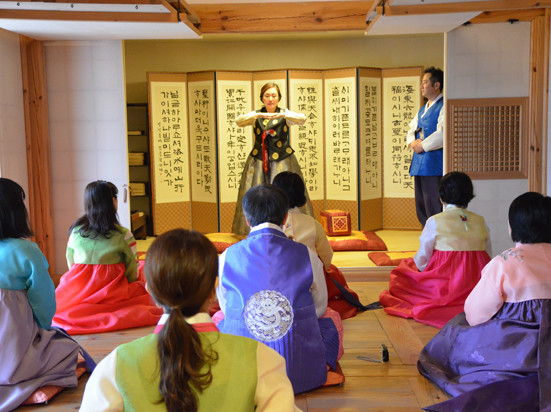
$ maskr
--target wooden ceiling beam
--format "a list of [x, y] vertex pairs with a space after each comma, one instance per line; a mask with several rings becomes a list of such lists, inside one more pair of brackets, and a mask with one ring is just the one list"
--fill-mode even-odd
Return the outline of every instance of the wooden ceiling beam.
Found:
[[470, 20], [470, 23], [474, 24], [495, 23], [510, 22], [511, 20], [515, 20], [525, 22], [531, 21], [536, 17], [545, 15], [545, 9], [540, 9], [517, 10], [511, 11], [500, 11], [484, 12]]
[[183, 0], [178, 1], [170, 0], [162, 0], [168, 2], [172, 8], [176, 10], [180, 10], [182, 12], [187, 14], [189, 19], [195, 23], [200, 23], [201, 21], [201, 17], [188, 3]]
[[[468, 12], [485, 12], [530, 9], [542, 9], [547, 7], [551, 7], [551, 0], [490, 0], [486, 1], [473, 1], [458, 3], [444, 3], [417, 5], [389, 6], [384, 8], [384, 16], [388, 17], [397, 16], [455, 13]], [[378, 5], [377, 10], [377, 14], [383, 14], [383, 7]]]
[[204, 34], [211, 33], [245, 33], [296, 32], [350, 30], [364, 30], [366, 26], [366, 15], [372, 5], [373, 1], [328, 1], [326, 2], [277, 3], [208, 4], [193, 4], [194, 9], [201, 17], [200, 31]]

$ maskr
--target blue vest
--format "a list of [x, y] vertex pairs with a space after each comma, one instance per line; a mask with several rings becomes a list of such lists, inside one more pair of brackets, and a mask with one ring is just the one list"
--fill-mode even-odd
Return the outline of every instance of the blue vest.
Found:
[[226, 299], [225, 319], [217, 325], [221, 332], [248, 337], [263, 342], [286, 358], [287, 372], [295, 393], [303, 392], [323, 385], [327, 378], [327, 367], [325, 345], [322, 338], [313, 300], [310, 290], [313, 280], [313, 273], [307, 247], [286, 238], [285, 234], [273, 228], [264, 228], [250, 233], [248, 238], [227, 249], [221, 284], [227, 290]]
[[[410, 169], [410, 176], [443, 176], [443, 148], [435, 150], [419, 153], [414, 153]], [[441, 98], [430, 107], [426, 115], [422, 117], [425, 112], [426, 104], [418, 111], [418, 126], [422, 129], [425, 138], [429, 136], [436, 131], [439, 115], [443, 105], [443, 98]], [[416, 133], [416, 138], [419, 138], [418, 133]]]

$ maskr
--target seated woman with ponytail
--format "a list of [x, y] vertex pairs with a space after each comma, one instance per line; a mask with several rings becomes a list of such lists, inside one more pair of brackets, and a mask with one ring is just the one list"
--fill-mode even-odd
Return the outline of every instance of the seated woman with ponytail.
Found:
[[150, 294], [165, 312], [153, 334], [118, 347], [99, 364], [87, 383], [80, 411], [121, 411], [125, 410], [144, 411], [219, 411], [223, 410], [242, 411], [298, 411], [294, 404], [293, 389], [286, 374], [285, 361], [278, 353], [259, 342], [248, 338], [220, 333], [208, 314], [208, 306], [214, 298], [218, 271], [218, 256], [213, 244], [200, 233], [177, 228], [159, 236], [148, 250], [145, 266], [145, 274]]

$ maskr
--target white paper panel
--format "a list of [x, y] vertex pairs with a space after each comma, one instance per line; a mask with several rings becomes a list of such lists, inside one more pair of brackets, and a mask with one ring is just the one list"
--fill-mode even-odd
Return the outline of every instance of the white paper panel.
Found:
[[366, 200], [380, 198], [382, 197], [382, 176], [381, 172], [382, 148], [381, 126], [382, 124], [381, 101], [381, 80], [377, 78], [360, 77], [359, 100], [359, 119], [360, 153], [359, 159], [360, 176], [361, 200]]
[[220, 203], [237, 202], [239, 185], [244, 165], [252, 147], [250, 128], [238, 128], [234, 121], [239, 115], [251, 112], [251, 81], [236, 81], [222, 80], [217, 82], [218, 89], [217, 98], [218, 107], [219, 153], [220, 177], [219, 185], [220, 189]]
[[336, 200], [357, 201], [357, 143], [356, 120], [356, 77], [332, 79], [325, 79], [325, 107], [326, 113], [325, 117], [326, 133], [326, 172], [327, 200]]
[[216, 123], [214, 112], [214, 81], [199, 81], [197, 82], [189, 82], [188, 92], [189, 100], [191, 171], [192, 200], [196, 201], [212, 203], [217, 203], [217, 197], [216, 192], [217, 188], [216, 179], [217, 174], [216, 163], [216, 148], [215, 135]]
[[290, 79], [290, 110], [296, 112], [306, 114], [307, 120], [303, 126], [293, 126], [293, 137], [292, 146], [295, 151], [295, 155], [301, 167], [306, 186], [311, 200], [324, 200], [324, 194], [323, 178], [324, 166], [323, 143], [323, 83], [321, 79]]
[[155, 188], [155, 203], [184, 202], [190, 200], [189, 187], [189, 162], [188, 139], [186, 115], [186, 82], [151, 82], [151, 94], [152, 156], [153, 169]]
[[414, 198], [414, 188], [413, 179], [409, 173], [413, 152], [407, 149], [407, 133], [410, 129], [409, 124], [420, 109], [420, 76], [385, 78], [383, 82], [384, 106], [384, 197], [399, 198]]

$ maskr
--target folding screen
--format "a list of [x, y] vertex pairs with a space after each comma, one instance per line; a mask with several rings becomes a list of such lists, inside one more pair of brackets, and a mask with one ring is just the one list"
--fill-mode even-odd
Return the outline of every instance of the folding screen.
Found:
[[291, 111], [305, 114], [307, 119], [304, 125], [294, 127], [291, 145], [295, 151], [295, 155], [302, 171], [305, 182], [313, 208], [315, 217], [319, 219], [320, 212], [325, 209], [325, 190], [324, 175], [325, 177], [323, 118], [323, 71], [304, 71], [292, 70], [288, 72], [289, 78], [289, 92], [290, 102], [289, 107]]
[[353, 229], [372, 230], [383, 228], [420, 228], [415, 213], [413, 179], [408, 175], [412, 154], [407, 148], [406, 138], [410, 121], [420, 108], [420, 82], [423, 72], [421, 67], [402, 69], [355, 68], [321, 71], [309, 70], [285, 70], [258, 72], [207, 72], [183, 74], [165, 73], [148, 73], [149, 90], [153, 213], [155, 235], [176, 227], [189, 227], [202, 232], [231, 231], [240, 179], [244, 164], [253, 145], [252, 129], [236, 127], [235, 120], [239, 115], [261, 108], [260, 91], [265, 82], [273, 82], [279, 85], [282, 95], [279, 106], [307, 115], [306, 124], [291, 129], [291, 143], [304, 176], [317, 219], [321, 210], [340, 209], [350, 211]]
[[238, 116], [252, 111], [252, 73], [224, 72], [216, 72], [218, 127], [219, 188], [220, 210], [220, 232], [231, 232], [242, 171], [253, 144], [249, 128], [240, 128], [236, 126], [235, 121]]
[[187, 74], [165, 73], [148, 73], [147, 77], [149, 94], [150, 148], [152, 211], [154, 234], [158, 235], [175, 228], [184, 227], [191, 227], [190, 177], [189, 172], [190, 163], [189, 158], [189, 144], [187, 118], [187, 95], [186, 90]]
[[381, 85], [381, 69], [358, 68], [359, 84], [358, 100], [359, 106], [358, 120], [359, 152], [360, 221], [361, 230], [374, 230], [383, 228], [382, 170], [382, 121], [381, 98], [382, 94]]
[[356, 120], [356, 93], [357, 69], [332, 70], [324, 71], [325, 115], [326, 147], [326, 209], [340, 209], [350, 212], [352, 229], [358, 230], [358, 175], [357, 158], [358, 146]]
[[407, 133], [410, 129], [409, 124], [420, 108], [421, 103], [420, 84], [424, 69], [419, 68], [389, 69], [383, 69], [383, 100], [384, 114], [383, 118], [384, 136], [384, 152], [383, 224], [384, 228], [410, 228], [417, 229], [421, 227], [416, 216], [413, 179], [409, 174], [409, 168], [411, 163], [413, 152], [407, 149]]

